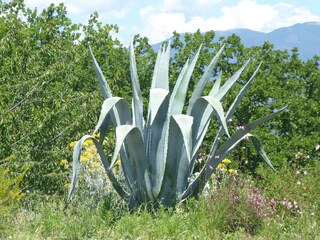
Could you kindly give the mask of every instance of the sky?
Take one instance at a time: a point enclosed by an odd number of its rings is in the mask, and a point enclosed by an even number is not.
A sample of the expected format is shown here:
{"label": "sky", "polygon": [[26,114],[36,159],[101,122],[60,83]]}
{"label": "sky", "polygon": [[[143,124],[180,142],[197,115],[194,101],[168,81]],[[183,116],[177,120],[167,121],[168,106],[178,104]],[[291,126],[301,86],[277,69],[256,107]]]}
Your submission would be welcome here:
{"label": "sky", "polygon": [[134,0],[53,0],[26,0],[25,2],[28,7],[33,8],[37,7],[39,11],[53,3],[58,4],[62,2],[66,5],[69,16],[74,23],[86,23],[91,13],[95,11],[99,13],[100,21],[105,24],[117,24],[119,28],[119,33],[114,33],[114,36],[127,45],[133,35],[137,34],[148,37],[150,45],[167,39],[172,36],[173,30],[180,33],[187,32],[195,32],[198,28],[203,32],[211,30],[229,30],[237,28],[247,28],[253,30],[264,32],[270,32],[278,28],[290,26],[299,23],[314,21],[320,22],[320,0],[237,0],[161,0],[157,1],[153,0],[144,0],[142,1]]}

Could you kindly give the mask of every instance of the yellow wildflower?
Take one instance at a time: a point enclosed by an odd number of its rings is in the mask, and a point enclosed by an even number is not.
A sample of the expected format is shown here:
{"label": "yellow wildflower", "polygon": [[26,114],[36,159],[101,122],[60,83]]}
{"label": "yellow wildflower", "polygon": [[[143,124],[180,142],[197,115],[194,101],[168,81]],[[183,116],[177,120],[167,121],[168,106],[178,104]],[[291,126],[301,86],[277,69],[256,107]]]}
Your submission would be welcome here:
{"label": "yellow wildflower", "polygon": [[89,159],[87,160],[90,160],[94,158],[94,154],[90,151],[85,151],[82,155],[87,158]]}
{"label": "yellow wildflower", "polygon": [[236,173],[236,170],[234,169],[229,169],[229,171],[228,169],[229,173]]}
{"label": "yellow wildflower", "polygon": [[66,183],[65,185],[64,183],[64,188],[66,189],[70,187],[70,183]]}
{"label": "yellow wildflower", "polygon": [[80,162],[88,162],[89,160],[89,158],[85,156],[81,155],[83,156],[80,156]]}
{"label": "yellow wildflower", "polygon": [[89,146],[94,145],[94,144],[92,139],[90,139],[86,140],[83,144],[84,148],[85,147]]}
{"label": "yellow wildflower", "polygon": [[69,148],[72,149],[73,149],[76,144],[77,144],[77,141],[72,141],[71,143],[70,141]]}
{"label": "yellow wildflower", "polygon": [[95,161],[94,161],[90,164],[92,168],[96,168],[100,167],[100,166],[99,162]]}
{"label": "yellow wildflower", "polygon": [[60,166],[61,166],[65,169],[67,169],[69,166],[69,164],[67,160],[65,159],[64,159],[60,161]]}
{"label": "yellow wildflower", "polygon": [[221,163],[219,164],[218,164],[217,168],[220,169],[221,169],[225,168],[225,164]]}
{"label": "yellow wildflower", "polygon": [[231,160],[230,160],[226,158],[222,161],[222,163],[227,164],[231,163]]}
{"label": "yellow wildflower", "polygon": [[86,147],[85,152],[91,153],[89,154],[96,155],[97,153],[97,149],[93,146],[87,148]]}

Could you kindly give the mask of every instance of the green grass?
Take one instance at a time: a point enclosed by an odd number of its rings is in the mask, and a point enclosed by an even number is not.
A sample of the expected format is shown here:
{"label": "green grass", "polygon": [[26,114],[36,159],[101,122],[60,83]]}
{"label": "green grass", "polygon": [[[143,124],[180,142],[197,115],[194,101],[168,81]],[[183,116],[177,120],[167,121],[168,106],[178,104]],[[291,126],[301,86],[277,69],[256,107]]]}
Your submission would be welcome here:
{"label": "green grass", "polygon": [[[297,169],[283,168],[277,174],[263,168],[258,170],[260,180],[251,181],[249,177],[239,177],[235,180],[228,178],[211,194],[198,200],[192,199],[183,204],[178,205],[175,209],[153,209],[143,206],[135,211],[130,213],[124,203],[116,198],[106,198],[96,206],[89,201],[82,198],[72,202],[68,209],[64,212],[64,200],[61,196],[53,197],[41,197],[37,195],[27,195],[20,208],[13,214],[11,219],[7,219],[9,229],[1,238],[20,239],[320,239],[320,194],[318,189],[320,165],[318,161],[315,166],[300,169],[297,175]],[[285,200],[297,203],[297,207],[288,209],[280,203]],[[270,201],[272,197],[276,202],[274,209],[270,209]],[[262,218],[261,213],[267,213]],[[264,202],[259,206],[259,201]],[[307,174],[303,173],[307,168]]]}

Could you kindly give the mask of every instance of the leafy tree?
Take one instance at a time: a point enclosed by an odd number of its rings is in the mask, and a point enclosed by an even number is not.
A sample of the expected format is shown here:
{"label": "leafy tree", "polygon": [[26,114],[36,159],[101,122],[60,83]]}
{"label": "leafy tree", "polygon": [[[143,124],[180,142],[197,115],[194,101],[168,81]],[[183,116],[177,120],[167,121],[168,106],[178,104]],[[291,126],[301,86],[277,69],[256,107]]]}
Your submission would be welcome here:
{"label": "leafy tree", "polygon": [[[101,103],[100,92],[97,91],[95,74],[91,67],[91,63],[88,50],[88,42],[95,50],[99,45],[101,49],[97,55],[100,59],[106,52],[112,56],[106,59],[120,59],[109,63],[108,73],[114,72],[122,63],[121,59],[125,50],[118,40],[113,40],[110,33],[117,30],[115,26],[110,25],[102,26],[97,19],[97,14],[92,15],[87,26],[74,25],[67,16],[66,7],[62,4],[56,6],[52,4],[40,13],[35,10],[27,9],[22,1],[15,1],[7,3],[1,3],[2,14],[0,18],[0,52],[1,56],[0,65],[1,92],[0,97],[0,132],[5,140],[0,143],[0,160],[14,154],[16,160],[11,162],[18,168],[24,165],[30,166],[30,171],[26,174],[25,187],[31,190],[39,190],[46,193],[50,192],[63,191],[63,184],[68,182],[67,175],[60,166],[60,160],[64,158],[71,158],[67,143],[76,138],[79,131],[88,131],[93,125],[85,119],[96,117]],[[83,28],[85,36],[82,41],[79,31]],[[96,41],[92,39],[101,39],[103,45]],[[99,38],[103,35],[109,37]]]}

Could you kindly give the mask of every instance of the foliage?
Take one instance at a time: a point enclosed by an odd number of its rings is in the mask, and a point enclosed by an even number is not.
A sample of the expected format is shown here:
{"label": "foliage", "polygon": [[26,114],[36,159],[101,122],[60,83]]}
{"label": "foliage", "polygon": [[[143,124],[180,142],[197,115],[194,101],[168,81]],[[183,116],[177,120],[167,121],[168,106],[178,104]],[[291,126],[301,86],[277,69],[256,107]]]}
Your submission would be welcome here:
{"label": "foliage", "polygon": [[[4,159],[12,154],[19,156],[15,161],[11,161],[12,171],[17,171],[24,165],[28,165],[30,170],[27,174],[23,183],[25,189],[46,193],[64,193],[63,185],[68,180],[68,173],[60,168],[60,159],[68,159],[71,151],[67,148],[70,139],[79,138],[78,134],[90,128],[90,123],[83,120],[97,116],[100,103],[97,99],[98,90],[93,83],[94,79],[94,71],[89,67],[88,60],[87,42],[89,42],[97,54],[97,58],[105,58],[105,51],[114,59],[119,59],[113,62],[106,62],[110,68],[109,72],[114,72],[115,79],[110,85],[114,90],[119,85],[126,85],[117,79],[123,79],[120,66],[127,64],[122,61],[126,55],[126,51],[119,41],[112,38],[112,32],[117,30],[116,26],[110,25],[102,25],[98,20],[98,14],[92,14],[87,25],[80,26],[72,23],[67,16],[66,7],[62,4],[56,6],[52,4],[41,12],[26,8],[24,2],[20,0],[1,4],[0,29],[0,131],[1,135],[5,141],[0,142],[0,159]],[[80,41],[80,30],[84,32]],[[119,73],[114,69],[119,69]]]}

